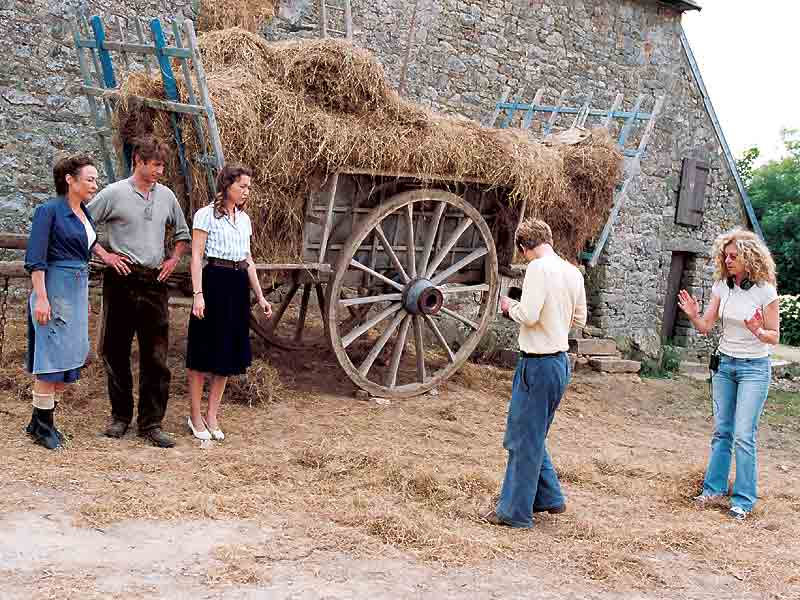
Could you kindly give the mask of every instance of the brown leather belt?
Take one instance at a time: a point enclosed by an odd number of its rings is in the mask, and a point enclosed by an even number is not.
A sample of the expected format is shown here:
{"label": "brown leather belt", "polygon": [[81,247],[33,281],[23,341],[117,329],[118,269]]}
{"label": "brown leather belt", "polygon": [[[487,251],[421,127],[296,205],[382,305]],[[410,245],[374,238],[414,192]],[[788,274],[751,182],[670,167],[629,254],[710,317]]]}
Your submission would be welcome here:
{"label": "brown leather belt", "polygon": [[207,260],[208,265],[218,266],[240,270],[247,270],[248,266],[248,262],[246,260],[238,261],[217,258],[213,257],[209,257]]}

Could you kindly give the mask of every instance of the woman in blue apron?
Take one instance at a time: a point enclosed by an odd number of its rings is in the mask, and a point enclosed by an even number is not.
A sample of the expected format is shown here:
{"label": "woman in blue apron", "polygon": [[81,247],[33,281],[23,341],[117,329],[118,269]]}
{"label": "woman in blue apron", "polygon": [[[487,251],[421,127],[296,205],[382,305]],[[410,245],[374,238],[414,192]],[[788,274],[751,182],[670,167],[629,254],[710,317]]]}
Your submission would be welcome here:
{"label": "woman in blue apron", "polygon": [[90,156],[79,155],[60,159],[52,170],[57,196],[36,208],[33,219],[25,259],[25,268],[31,275],[33,290],[29,300],[27,368],[35,377],[32,394],[33,414],[26,430],[36,442],[51,450],[63,446],[64,438],[54,425],[53,416],[56,395],[62,392],[65,385],[77,381],[89,351],[88,328],[88,263],[92,248],[96,241],[96,233],[85,204],[96,193],[98,173]]}

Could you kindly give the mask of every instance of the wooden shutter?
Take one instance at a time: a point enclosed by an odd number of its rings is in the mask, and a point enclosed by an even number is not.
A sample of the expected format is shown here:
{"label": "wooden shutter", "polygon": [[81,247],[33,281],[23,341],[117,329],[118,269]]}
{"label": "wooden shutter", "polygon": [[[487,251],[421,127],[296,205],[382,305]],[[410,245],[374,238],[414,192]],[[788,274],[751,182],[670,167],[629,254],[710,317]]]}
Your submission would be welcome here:
{"label": "wooden shutter", "polygon": [[694,159],[685,158],[683,164],[681,179],[681,184],[675,221],[678,224],[696,227],[702,224],[705,201],[705,193],[709,176],[709,165]]}

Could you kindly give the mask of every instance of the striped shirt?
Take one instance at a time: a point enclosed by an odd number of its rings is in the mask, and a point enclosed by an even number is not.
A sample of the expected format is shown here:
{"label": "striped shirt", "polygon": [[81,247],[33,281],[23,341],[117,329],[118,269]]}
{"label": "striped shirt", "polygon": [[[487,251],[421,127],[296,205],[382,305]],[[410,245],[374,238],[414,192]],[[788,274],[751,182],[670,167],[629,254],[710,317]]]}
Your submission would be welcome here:
{"label": "striped shirt", "polygon": [[250,253],[250,238],[252,234],[251,221],[246,213],[237,209],[235,213],[235,219],[231,219],[227,214],[220,218],[215,217],[213,203],[198,210],[195,214],[193,220],[193,229],[197,229],[208,233],[205,249],[205,257],[237,261],[244,260]]}

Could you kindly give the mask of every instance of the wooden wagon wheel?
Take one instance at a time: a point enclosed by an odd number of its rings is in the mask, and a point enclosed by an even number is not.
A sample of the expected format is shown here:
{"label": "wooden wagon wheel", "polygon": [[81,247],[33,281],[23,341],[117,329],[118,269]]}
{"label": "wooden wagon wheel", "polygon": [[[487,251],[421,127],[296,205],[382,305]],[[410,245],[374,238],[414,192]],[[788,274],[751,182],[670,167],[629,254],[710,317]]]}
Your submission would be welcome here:
{"label": "wooden wagon wheel", "polygon": [[[377,396],[402,398],[421,394],[442,383],[464,364],[475,349],[495,315],[499,289],[495,244],[489,227],[477,209],[455,194],[439,190],[424,189],[401,193],[389,199],[366,217],[353,232],[341,251],[329,286],[326,306],[331,345],[339,363],[355,384]],[[383,292],[363,291],[353,296],[347,282],[352,280],[354,273],[364,273],[384,286]],[[463,315],[453,303],[470,297],[481,297],[476,316]],[[446,323],[457,327],[460,338],[449,344],[439,325]],[[391,265],[383,273],[356,258],[370,249],[372,253],[369,263]],[[382,227],[393,223],[401,240],[393,247]],[[346,311],[353,307],[368,307],[357,323]],[[483,268],[476,271],[475,262],[483,258]],[[451,283],[455,280],[467,280],[467,284]],[[438,350],[438,356],[431,357],[431,350]],[[404,352],[408,340],[409,352]]]}
{"label": "wooden wagon wheel", "polygon": [[[274,291],[280,289],[284,291],[280,300],[273,304],[273,317],[268,320],[264,318],[259,306],[255,304],[252,308],[250,322],[252,329],[270,344],[285,350],[294,351],[317,349],[327,346],[328,340],[325,306],[325,283],[293,280],[282,285],[275,286]],[[314,321],[318,322],[316,327],[309,325]]]}

